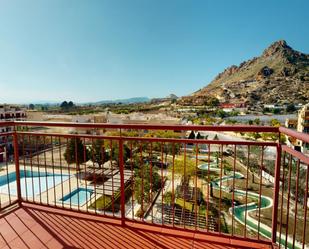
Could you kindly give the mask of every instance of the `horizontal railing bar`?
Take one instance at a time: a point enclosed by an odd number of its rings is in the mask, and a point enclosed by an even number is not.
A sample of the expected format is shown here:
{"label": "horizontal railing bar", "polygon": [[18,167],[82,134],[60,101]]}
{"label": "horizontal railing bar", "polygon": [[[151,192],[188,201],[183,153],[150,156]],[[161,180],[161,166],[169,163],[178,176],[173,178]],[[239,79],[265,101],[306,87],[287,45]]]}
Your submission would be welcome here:
{"label": "horizontal railing bar", "polygon": [[117,140],[119,140],[123,137],[117,136],[106,136],[98,135],[80,134],[72,134],[54,133],[39,133],[35,131],[36,132],[18,132],[16,133],[20,135],[33,136],[49,136],[67,138],[72,138],[76,137],[81,138],[85,138],[94,139],[92,138],[98,139]]}
{"label": "horizontal railing bar", "polygon": [[305,142],[309,143],[309,134],[303,133],[296,131],[283,127],[279,127],[279,131],[284,134],[290,136],[294,138],[296,138],[304,142]]}
{"label": "horizontal railing bar", "polygon": [[165,125],[131,124],[118,124],[96,123],[84,123],[62,122],[48,122],[26,121],[16,121],[12,122],[17,126],[35,126],[58,127],[85,128],[101,128],[124,129],[134,129],[157,130],[164,130],[187,131],[192,131],[190,130],[199,131],[215,131],[238,132],[278,132],[278,127],[266,126],[237,125],[220,126],[200,125]]}
{"label": "horizontal railing bar", "polygon": [[21,132],[17,132],[17,134],[25,135],[29,136],[48,136],[59,137],[70,138],[77,137],[81,138],[98,139],[113,140],[134,141],[157,142],[182,143],[205,144],[213,144],[236,145],[241,145],[264,146],[269,146],[274,147],[278,144],[274,142],[266,142],[248,141],[244,141],[222,140],[215,140],[193,139],[184,139],[170,138],[138,137],[134,137],[112,136],[108,136],[76,134],[69,134],[53,133]]}
{"label": "horizontal railing bar", "polygon": [[0,135],[0,137],[5,136],[10,136],[14,134],[13,132],[1,132]]}
{"label": "horizontal railing bar", "polygon": [[294,148],[289,147],[286,145],[282,145],[282,150],[288,153],[297,158],[304,163],[308,165],[309,165],[309,157],[300,152],[293,149]]}
{"label": "horizontal railing bar", "polygon": [[2,121],[4,122],[0,122],[0,127],[9,126],[14,126],[14,121]]}
{"label": "horizontal railing bar", "polygon": [[213,144],[234,145],[242,145],[271,146],[277,146],[277,143],[273,142],[265,142],[247,141],[243,141],[223,140],[215,140],[195,139],[187,139],[167,138],[157,138],[137,137],[123,137],[121,138],[125,141],[137,141],[135,140],[154,142],[160,142],[181,143],[186,143],[186,144],[190,143],[195,144]]}
{"label": "horizontal railing bar", "polygon": [[[19,202],[18,198],[17,200],[15,200],[10,203],[9,201],[3,204],[2,202],[2,207],[0,209],[0,213],[5,210],[9,208],[18,203],[19,203]],[[1,215],[0,217],[1,219]]]}

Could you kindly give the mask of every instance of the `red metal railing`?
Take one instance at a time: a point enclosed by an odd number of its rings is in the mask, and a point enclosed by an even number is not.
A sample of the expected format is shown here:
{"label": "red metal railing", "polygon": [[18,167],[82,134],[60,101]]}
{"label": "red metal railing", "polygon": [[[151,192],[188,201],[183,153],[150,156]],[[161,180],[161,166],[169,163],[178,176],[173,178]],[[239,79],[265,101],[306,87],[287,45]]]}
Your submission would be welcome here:
{"label": "red metal railing", "polygon": [[[309,143],[309,136],[283,128],[252,126],[174,126],[152,125],[128,125],[30,122],[7,122],[0,125],[15,127],[12,133],[1,133],[0,137],[6,137],[5,146],[9,146],[9,139],[14,150],[15,165],[10,164],[9,155],[4,164],[5,171],[0,172],[1,199],[0,206],[4,208],[17,202],[28,202],[121,219],[123,226],[126,221],[143,222],[151,225],[172,227],[176,229],[192,229],[223,236],[243,238],[247,240],[263,241],[291,248],[300,247],[304,248],[308,241],[307,231],[308,157],[278,142],[283,134]],[[228,134],[218,140],[222,132],[274,133],[272,142],[240,140]],[[55,127],[76,129],[77,134],[57,133]],[[199,139],[188,139],[188,133],[192,131],[199,132]],[[14,183],[16,191],[9,190]],[[39,132],[40,127],[46,128]],[[296,227],[296,222],[302,225]]]}

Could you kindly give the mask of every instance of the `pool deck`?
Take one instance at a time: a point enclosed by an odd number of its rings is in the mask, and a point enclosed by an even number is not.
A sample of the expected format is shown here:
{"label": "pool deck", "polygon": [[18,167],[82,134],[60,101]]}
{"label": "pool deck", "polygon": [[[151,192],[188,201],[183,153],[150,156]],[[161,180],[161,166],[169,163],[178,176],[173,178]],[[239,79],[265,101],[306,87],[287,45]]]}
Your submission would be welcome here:
{"label": "pool deck", "polygon": [[221,236],[207,235],[192,231],[184,231],[173,229],[130,222],[126,222],[126,226],[122,226],[120,220],[116,219],[101,217],[37,205],[29,204],[24,204],[20,207],[16,206],[11,210],[6,213],[0,215],[0,248],[50,248],[54,249],[61,248],[162,248],[208,248],[212,249],[217,248],[272,248],[269,244],[257,243],[239,239],[233,239]]}

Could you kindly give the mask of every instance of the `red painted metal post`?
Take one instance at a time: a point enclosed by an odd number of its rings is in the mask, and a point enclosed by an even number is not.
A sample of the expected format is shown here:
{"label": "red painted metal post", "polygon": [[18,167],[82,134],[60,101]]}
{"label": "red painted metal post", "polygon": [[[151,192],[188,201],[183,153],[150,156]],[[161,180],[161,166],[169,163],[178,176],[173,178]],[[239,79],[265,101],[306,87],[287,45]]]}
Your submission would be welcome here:
{"label": "red painted metal post", "polygon": [[122,225],[125,225],[125,187],[124,172],[124,168],[123,151],[123,141],[121,138],[119,141],[119,160],[120,178],[120,191],[121,209],[121,221]]}
{"label": "red painted metal post", "polygon": [[18,141],[18,137],[16,131],[14,131],[13,136],[14,155],[15,167],[16,180],[17,190],[17,199],[20,206],[22,200],[21,196],[21,192],[20,175],[19,158]]}
{"label": "red painted metal post", "polygon": [[[280,175],[281,161],[281,145],[279,140],[277,147],[277,152],[275,168],[274,191],[273,203],[272,222],[272,243],[274,244],[276,243],[277,231],[277,226],[278,212],[279,192]],[[280,132],[279,135],[280,137]]]}

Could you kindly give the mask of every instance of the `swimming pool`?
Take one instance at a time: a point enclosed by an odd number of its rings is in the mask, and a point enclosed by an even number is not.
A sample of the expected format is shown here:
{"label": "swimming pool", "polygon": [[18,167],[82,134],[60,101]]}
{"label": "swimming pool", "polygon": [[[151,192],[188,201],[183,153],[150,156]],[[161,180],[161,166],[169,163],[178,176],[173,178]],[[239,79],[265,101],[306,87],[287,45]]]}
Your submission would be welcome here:
{"label": "swimming pool", "polygon": [[[21,193],[22,197],[32,197],[37,195],[57,185],[63,181],[65,181],[71,177],[66,174],[56,174],[46,172],[42,172],[27,170],[20,170],[20,177]],[[15,172],[12,172],[7,175],[0,176],[0,193],[4,194],[17,195],[16,174]]]}
{"label": "swimming pool", "polygon": [[85,204],[86,202],[90,200],[91,196],[92,195],[94,191],[91,189],[81,188],[77,188],[59,200],[67,204],[69,204],[81,206]]}

